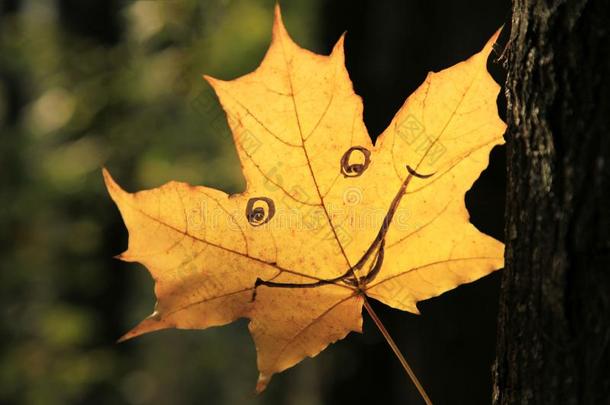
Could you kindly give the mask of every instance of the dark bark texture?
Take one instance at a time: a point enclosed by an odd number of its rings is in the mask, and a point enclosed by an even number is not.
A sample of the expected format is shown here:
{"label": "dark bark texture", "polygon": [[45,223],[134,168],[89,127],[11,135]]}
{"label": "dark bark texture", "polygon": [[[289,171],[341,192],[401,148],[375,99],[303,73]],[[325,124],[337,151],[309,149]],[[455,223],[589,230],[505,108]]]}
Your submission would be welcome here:
{"label": "dark bark texture", "polygon": [[610,3],[606,0],[553,1],[549,0],[514,0],[511,34],[504,56],[508,72],[506,87],[508,132],[507,136],[508,186],[506,233],[507,242],[506,268],[503,273],[496,363],[494,367],[493,404],[610,404],[610,51]]}

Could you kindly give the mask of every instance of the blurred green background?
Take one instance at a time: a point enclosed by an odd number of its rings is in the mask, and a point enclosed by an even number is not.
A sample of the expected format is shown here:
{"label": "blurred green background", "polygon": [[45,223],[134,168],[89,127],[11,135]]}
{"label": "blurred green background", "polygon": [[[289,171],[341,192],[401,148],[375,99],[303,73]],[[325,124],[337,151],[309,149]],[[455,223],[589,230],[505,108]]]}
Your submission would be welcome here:
{"label": "blurred green background", "polygon": [[[364,336],[350,336],[317,357],[275,377],[265,395],[252,394],[257,375],[254,348],[243,321],[205,331],[161,331],[118,345],[114,340],[153,310],[153,283],[144,267],[111,259],[126,247],[127,233],[103,185],[101,167],[106,166],[121,185],[131,191],[154,187],[172,179],[215,187],[231,192],[240,191],[243,181],[224,116],[202,73],[229,80],[256,68],[270,41],[274,0],[202,0],[0,0],[0,175],[1,323],[0,404],[290,404],[301,405],[367,403],[377,398],[383,403],[418,403],[417,394],[373,326],[366,319]],[[365,97],[367,124],[374,134],[381,131],[402,101],[420,83],[427,70],[444,68],[474,53],[501,22],[508,8],[504,2],[476,2],[467,6],[394,1],[389,3],[306,0],[290,0],[282,3],[286,24],[298,43],[317,52],[328,52],[342,31],[348,29],[348,63],[357,91]],[[479,403],[490,395],[489,372],[494,346],[497,275],[430,303],[428,320],[388,309],[380,310],[436,403]],[[479,227],[501,239],[503,176],[501,157],[472,204],[481,213]]]}

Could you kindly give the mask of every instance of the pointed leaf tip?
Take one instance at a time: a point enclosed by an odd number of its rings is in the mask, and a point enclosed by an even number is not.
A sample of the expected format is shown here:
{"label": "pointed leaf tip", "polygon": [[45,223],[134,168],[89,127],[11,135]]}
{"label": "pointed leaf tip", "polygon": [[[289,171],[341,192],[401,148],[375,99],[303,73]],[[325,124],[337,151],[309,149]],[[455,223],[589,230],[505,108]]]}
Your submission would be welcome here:
{"label": "pointed leaf tip", "polygon": [[345,38],[347,33],[348,32],[344,31],[335,44],[331,53],[333,55],[338,54],[342,56],[343,58],[344,54],[344,50]]}
{"label": "pointed leaf tip", "polygon": [[271,379],[272,378],[268,375],[261,373],[260,372],[259,377],[256,386],[256,393],[259,394],[263,392],[267,387]]}
{"label": "pointed leaf tip", "polygon": [[281,8],[279,2],[276,2],[274,8],[274,23],[278,23],[283,25],[282,18]]}
{"label": "pointed leaf tip", "polygon": [[117,339],[115,343],[117,344],[122,343],[136,336],[133,336],[128,332]]}
{"label": "pointed leaf tip", "polygon": [[102,167],[102,172],[105,184],[107,189],[112,196],[113,192],[114,191],[122,191],[122,189],[116,182],[113,178],[108,170],[104,167],[103,169]]}
{"label": "pointed leaf tip", "polygon": [[201,77],[213,87],[219,80],[209,75],[205,74]]}
{"label": "pointed leaf tip", "polygon": [[296,44],[292,39],[287,30],[284,23],[282,14],[281,9],[279,3],[276,3],[274,14],[274,19],[272,33],[272,45],[275,41],[280,40],[284,45],[293,44],[294,47]]}
{"label": "pointed leaf tip", "polygon": [[102,167],[102,173],[105,183],[108,184],[108,183],[113,181],[113,180],[109,172],[106,168],[107,167]]}
{"label": "pointed leaf tip", "polygon": [[161,318],[159,314],[156,310],[154,312],[143,320],[137,325],[122,336],[117,340],[117,343],[120,343],[124,341],[129,340],[138,336],[151,332],[174,326],[172,325],[167,325]]}
{"label": "pointed leaf tip", "polygon": [[482,51],[483,52],[487,55],[491,54],[492,51],[503,29],[502,25],[498,30],[497,29],[493,35],[492,35],[483,48]]}

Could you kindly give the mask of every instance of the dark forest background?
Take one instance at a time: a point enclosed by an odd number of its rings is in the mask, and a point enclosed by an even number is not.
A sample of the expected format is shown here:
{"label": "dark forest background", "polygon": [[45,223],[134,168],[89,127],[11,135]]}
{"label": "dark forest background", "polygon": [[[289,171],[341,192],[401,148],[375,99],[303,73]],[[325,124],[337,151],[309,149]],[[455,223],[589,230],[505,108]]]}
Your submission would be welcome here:
{"label": "dark forest background", "polygon": [[[127,233],[103,186],[100,168],[105,165],[128,190],[155,187],[171,179],[238,191],[243,184],[229,132],[216,99],[200,77],[204,73],[229,80],[256,68],[269,43],[274,1],[245,0],[39,0],[0,0],[0,303],[2,310],[0,353],[0,402],[10,404],[328,404],[416,404],[422,401],[366,313],[364,335],[353,334],[317,356],[275,377],[265,394],[252,394],[257,374],[254,349],[244,322],[204,331],[161,331],[118,345],[114,340],[151,311],[154,303],[151,279],[143,267],[111,259],[126,247]],[[509,1],[315,0],[288,0],[281,3],[288,29],[299,44],[320,53],[328,53],[342,32],[347,31],[347,65],[357,93],[364,97],[366,126],[373,137],[383,130],[406,97],[422,82],[428,70],[439,71],[476,53],[492,33],[509,18]],[[485,404],[491,402],[491,367],[494,356],[500,277],[497,273],[420,304],[421,317],[374,305],[436,404]],[[502,241],[505,192],[504,148],[495,148],[489,167],[466,197],[474,225]],[[502,70],[495,64],[489,64],[499,82],[503,82]]]}

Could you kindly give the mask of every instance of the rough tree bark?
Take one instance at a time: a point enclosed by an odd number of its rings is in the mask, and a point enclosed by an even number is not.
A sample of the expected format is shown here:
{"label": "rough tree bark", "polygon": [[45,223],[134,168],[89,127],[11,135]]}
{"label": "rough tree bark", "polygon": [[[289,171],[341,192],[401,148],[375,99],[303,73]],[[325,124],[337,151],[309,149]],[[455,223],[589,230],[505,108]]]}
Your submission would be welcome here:
{"label": "rough tree bark", "polygon": [[506,268],[503,273],[497,354],[494,370],[493,404],[610,404],[610,56],[610,2],[603,0],[553,1],[549,0],[514,0],[511,35],[504,58],[508,71],[506,90],[508,102],[508,188],[506,234],[507,239]]}

